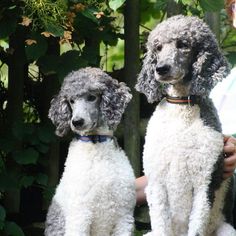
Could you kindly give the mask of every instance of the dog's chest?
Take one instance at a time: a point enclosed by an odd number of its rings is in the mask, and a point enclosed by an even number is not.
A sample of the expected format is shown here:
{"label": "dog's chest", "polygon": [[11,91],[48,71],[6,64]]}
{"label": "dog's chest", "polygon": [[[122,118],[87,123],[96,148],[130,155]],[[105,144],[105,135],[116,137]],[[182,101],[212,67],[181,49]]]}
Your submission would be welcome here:
{"label": "dog's chest", "polygon": [[[108,213],[115,212],[120,203],[128,205],[134,205],[135,194],[134,187],[134,182],[135,178],[131,167],[128,160],[123,151],[115,147],[113,143],[103,143],[95,145],[91,143],[72,143],[70,146],[68,156],[66,161],[65,168],[62,178],[56,192],[55,198],[63,207],[65,212],[69,212],[72,205],[79,210],[82,207],[92,209],[95,218],[99,215],[98,220],[103,214],[106,219]],[[122,191],[125,194],[117,194]]]}
{"label": "dog's chest", "polygon": [[198,106],[190,107],[181,105],[177,106],[172,104],[161,103],[157,108],[150,120],[147,128],[147,132],[144,149],[144,166],[145,174],[149,174],[154,171],[163,175],[179,175],[182,173],[195,176],[198,171],[202,171],[203,168],[211,172],[214,164],[217,160],[219,155],[223,149],[223,142],[222,135],[218,132],[209,127],[206,126],[200,116],[200,110]]}

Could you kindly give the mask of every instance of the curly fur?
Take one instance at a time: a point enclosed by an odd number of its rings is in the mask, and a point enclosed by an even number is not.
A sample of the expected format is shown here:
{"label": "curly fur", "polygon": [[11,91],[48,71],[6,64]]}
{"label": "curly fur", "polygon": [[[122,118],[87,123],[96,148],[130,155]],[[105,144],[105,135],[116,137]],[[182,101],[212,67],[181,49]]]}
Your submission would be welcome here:
{"label": "curly fur", "polygon": [[[162,60],[156,47],[177,38],[181,40],[186,41],[191,49],[191,54],[188,71],[184,76],[186,81],[191,80],[190,94],[204,96],[208,96],[212,88],[228,74],[229,70],[227,61],[220,51],[215,37],[207,25],[201,20],[196,17],[186,17],[179,15],[170,18],[158,25],[156,27],[149,35],[147,45],[147,50],[141,71],[138,78],[138,82],[136,88],[138,91],[146,95],[149,102],[160,101],[166,93],[167,84],[162,84],[158,81],[154,79],[157,65],[162,62]],[[176,66],[181,67],[186,66],[186,63],[182,61],[178,54],[177,49],[173,49],[173,61],[177,61]]]}
{"label": "curly fur", "polygon": [[119,123],[121,119],[123,113],[126,107],[132,96],[129,92],[129,88],[123,83],[113,79],[108,75],[101,70],[97,68],[93,68],[87,67],[71,73],[65,78],[63,83],[61,89],[60,93],[52,100],[51,105],[49,112],[49,117],[52,121],[56,128],[56,134],[59,136],[64,136],[69,132],[70,128],[71,111],[69,101],[71,97],[75,97],[88,91],[97,91],[101,96],[101,101],[100,105],[102,117],[110,129],[114,129]]}
{"label": "curly fur", "polygon": [[[46,222],[45,236],[131,236],[134,222],[133,213],[135,202],[135,179],[133,171],[127,157],[122,149],[118,145],[113,135],[114,130],[118,124],[125,109],[132,96],[129,92],[129,88],[125,84],[113,79],[101,70],[97,68],[88,67],[71,73],[65,78],[59,93],[52,101],[49,116],[56,127],[56,133],[60,136],[66,135],[70,129],[76,136],[70,144],[68,155],[65,164],[65,168],[61,179],[48,211]],[[110,138],[102,142],[97,142],[93,140],[85,141],[81,139],[81,135],[85,138],[95,135],[108,135]]]}
{"label": "curly fur", "polygon": [[[149,206],[152,230],[147,236],[235,236],[236,232],[230,224],[226,223],[226,218],[222,209],[227,201],[226,196],[232,179],[222,180],[223,169],[223,138],[221,132],[221,125],[215,108],[208,95],[217,82],[223,79],[229,71],[228,63],[220,51],[216,39],[203,21],[195,17],[185,17],[180,15],[168,19],[157,26],[150,34],[147,44],[147,52],[140,75],[136,86],[137,90],[145,94],[149,102],[160,101],[148,124],[143,155],[144,172],[148,179],[146,193]],[[198,104],[192,106],[184,104],[173,104],[168,102],[164,95],[172,96],[179,100],[190,95],[197,95]],[[232,203],[227,209],[227,215],[232,214]]]}

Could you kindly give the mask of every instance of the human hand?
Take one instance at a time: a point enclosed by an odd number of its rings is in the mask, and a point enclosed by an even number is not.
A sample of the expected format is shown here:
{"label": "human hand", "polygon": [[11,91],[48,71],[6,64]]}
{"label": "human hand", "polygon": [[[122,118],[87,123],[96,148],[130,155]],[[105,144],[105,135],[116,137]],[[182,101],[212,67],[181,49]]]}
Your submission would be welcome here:
{"label": "human hand", "polygon": [[224,136],[224,150],[226,157],[224,160],[224,171],[223,178],[226,179],[233,175],[234,171],[236,167],[236,138],[235,138],[231,136]]}

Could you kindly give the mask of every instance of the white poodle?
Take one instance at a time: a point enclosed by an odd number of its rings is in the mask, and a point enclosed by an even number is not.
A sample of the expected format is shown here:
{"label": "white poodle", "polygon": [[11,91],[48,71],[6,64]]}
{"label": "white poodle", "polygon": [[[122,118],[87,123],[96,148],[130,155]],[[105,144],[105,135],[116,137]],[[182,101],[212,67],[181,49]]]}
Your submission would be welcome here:
{"label": "white poodle", "polygon": [[221,126],[215,108],[209,96],[210,91],[216,83],[226,76],[229,71],[228,64],[219,50],[216,39],[206,24],[201,20],[195,17],[174,16],[159,24],[150,34],[147,44],[147,52],[136,88],[147,96],[149,102],[161,101],[155,111],[148,124],[143,156],[145,174],[148,180],[148,185],[146,189],[147,198],[150,209],[152,232],[146,235],[159,236],[235,236],[236,232],[225,217],[225,211],[230,211],[230,208],[224,210],[224,206],[227,202],[226,195],[232,179],[223,180],[223,137],[221,133]]}
{"label": "white poodle", "polygon": [[96,68],[85,68],[72,73],[67,76],[64,81],[59,95],[52,100],[49,116],[57,128],[56,131],[57,135],[63,136],[71,129],[75,136],[70,145],[63,175],[57,188],[47,215],[45,235],[48,236],[129,236],[132,234],[133,222],[133,211],[135,204],[135,187],[134,183],[135,179],[131,166],[123,150],[119,148],[117,142],[113,136],[113,132],[120,120],[125,108],[132,97],[124,83],[119,83],[101,70]]}

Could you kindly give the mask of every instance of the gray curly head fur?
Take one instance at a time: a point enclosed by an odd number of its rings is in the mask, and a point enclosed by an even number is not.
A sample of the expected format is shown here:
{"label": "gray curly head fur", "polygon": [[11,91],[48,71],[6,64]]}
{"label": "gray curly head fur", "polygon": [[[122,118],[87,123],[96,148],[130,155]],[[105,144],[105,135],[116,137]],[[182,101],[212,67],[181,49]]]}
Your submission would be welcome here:
{"label": "gray curly head fur", "polygon": [[101,116],[106,125],[112,130],[116,128],[120,121],[126,107],[132,96],[129,92],[129,88],[122,82],[119,83],[117,80],[113,79],[107,74],[100,69],[96,68],[87,67],[73,72],[66,76],[62,85],[59,93],[56,97],[52,99],[50,108],[49,113],[49,117],[52,121],[56,128],[56,134],[59,136],[63,136],[69,132],[70,128],[72,113],[69,101],[72,97],[76,97],[89,91],[95,92],[100,95],[100,100],[99,107]]}
{"label": "gray curly head fur", "polygon": [[[139,75],[136,89],[140,92],[145,94],[149,102],[160,101],[166,93],[166,88],[169,86],[168,83],[162,83],[156,79],[157,66],[160,61],[165,62],[165,55],[159,56],[160,52],[164,47],[165,44],[169,44],[174,41],[180,45],[175,45],[175,50],[170,51],[173,62],[171,66],[175,63],[178,68],[179,72],[185,81],[191,81],[189,93],[192,95],[208,96],[212,88],[229,73],[229,67],[227,61],[220,51],[217,41],[215,37],[207,25],[201,19],[194,17],[178,15],[170,18],[157,25],[155,29],[149,35],[147,43],[147,51],[143,63],[142,69]],[[184,47],[188,47],[189,51],[188,53],[184,52]],[[179,50],[183,50],[182,54],[180,54]],[[188,58],[184,57],[188,54]]]}

